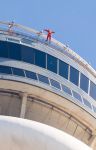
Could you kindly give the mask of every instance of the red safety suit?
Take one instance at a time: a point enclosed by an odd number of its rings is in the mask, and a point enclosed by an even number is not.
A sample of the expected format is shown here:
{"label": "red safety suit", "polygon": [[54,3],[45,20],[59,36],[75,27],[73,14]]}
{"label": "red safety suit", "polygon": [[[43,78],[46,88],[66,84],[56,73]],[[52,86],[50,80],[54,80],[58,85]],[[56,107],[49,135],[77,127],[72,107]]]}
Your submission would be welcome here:
{"label": "red safety suit", "polygon": [[51,41],[52,33],[56,33],[55,32],[48,29],[43,30],[45,31],[49,34],[47,34],[47,39],[45,40],[49,41],[47,40]]}

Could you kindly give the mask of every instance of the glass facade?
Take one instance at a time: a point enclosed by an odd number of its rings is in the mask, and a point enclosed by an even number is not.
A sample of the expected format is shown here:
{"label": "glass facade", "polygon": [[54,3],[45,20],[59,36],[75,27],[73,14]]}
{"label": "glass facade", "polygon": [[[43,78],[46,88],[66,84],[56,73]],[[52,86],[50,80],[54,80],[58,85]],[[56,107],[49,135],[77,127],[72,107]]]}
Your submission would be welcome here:
{"label": "glass facade", "polygon": [[37,80],[37,78],[36,73],[29,71],[25,70],[26,77],[32,79]]}
{"label": "glass facade", "polygon": [[67,79],[68,79],[68,64],[60,60],[59,61],[59,75]]}
{"label": "glass facade", "polygon": [[28,63],[34,64],[35,62],[35,50],[32,48],[24,46],[21,46],[21,51],[22,57],[22,61],[24,61]]}
{"label": "glass facade", "polygon": [[48,77],[38,74],[39,81],[43,82],[47,84],[49,84],[49,82]]}
{"label": "glass facade", "polygon": [[47,55],[47,69],[55,73],[57,73],[57,58],[54,57],[48,54]]}
{"label": "glass facade", "polygon": [[88,93],[89,80],[85,75],[81,73],[80,82],[80,88],[87,93]]}
{"label": "glass facade", "polygon": [[27,38],[22,38],[21,42],[22,40],[22,43],[31,44],[32,44],[32,40],[26,39]]}
{"label": "glass facade", "polygon": [[92,107],[93,105],[93,110],[96,114],[96,108],[93,104]]}
{"label": "glass facade", "polygon": [[[74,84],[78,86],[79,80],[79,71],[73,67],[71,66],[70,65],[70,70],[69,72],[68,72],[69,68],[69,64],[66,63],[57,58],[46,53],[41,51],[34,48],[33,48],[19,44],[6,41],[0,41],[0,57],[2,57],[16,60],[21,61],[22,61],[39,66],[40,67],[45,68],[55,73],[57,73],[61,76],[68,80],[68,75],[70,78],[69,80]],[[88,93],[89,80],[85,75],[81,73],[80,80],[80,88],[87,93]],[[90,93],[89,93],[92,98],[96,100],[96,83],[95,85],[92,81],[90,84],[89,90],[90,88]],[[10,74],[12,72],[10,71],[9,71]],[[23,73],[20,74],[23,76]],[[29,41],[29,40],[30,39],[26,40]],[[8,70],[6,71],[8,72]],[[57,71],[58,69],[58,73]],[[70,72],[70,74],[67,73],[69,73]],[[2,72],[3,74],[3,71]],[[30,76],[31,78],[31,75]]]}
{"label": "glass facade", "polygon": [[96,86],[91,80],[90,82],[90,96],[94,99],[96,100]]}
{"label": "glass facade", "polygon": [[0,41],[0,57],[8,58],[8,42],[4,42]]}
{"label": "glass facade", "polygon": [[46,53],[42,52],[41,52],[37,50],[36,52],[35,50],[35,65],[45,68],[46,68]]}
{"label": "glass facade", "polygon": [[78,86],[79,80],[79,71],[71,66],[70,67],[70,81],[74,84]]}
{"label": "glass facade", "polygon": [[73,94],[73,98],[74,97],[82,103],[82,101],[81,97],[77,92],[73,91],[72,90]]}
{"label": "glass facade", "polygon": [[0,73],[7,74],[12,74],[12,71],[10,67],[6,66],[0,66]]}
{"label": "glass facade", "polygon": [[60,87],[60,83],[52,79],[50,79],[51,85],[56,88],[58,89],[62,89]]}
{"label": "glass facade", "polygon": [[[6,66],[4,66],[0,65],[0,74],[4,74],[17,75],[18,77],[21,76],[27,78],[25,77],[36,80],[37,81],[39,81],[50,86],[54,87],[60,91],[61,89],[61,91],[66,93],[70,95],[71,96],[73,96],[76,100],[78,102],[83,103],[81,104],[87,108],[89,108],[96,113],[96,107],[90,103],[87,99],[81,97],[81,95],[75,91],[72,90],[71,92],[71,89],[64,85],[59,83],[58,81],[51,79],[43,75],[30,71],[17,68]],[[91,87],[93,87],[94,89],[93,82],[91,82],[91,83]],[[52,84],[49,84],[49,80],[50,82]],[[6,79],[5,77],[4,79]],[[12,76],[11,77],[12,79]]]}
{"label": "glass facade", "polygon": [[62,86],[62,90],[67,93],[67,94],[72,95],[71,91],[67,86],[63,85]]}
{"label": "glass facade", "polygon": [[14,75],[23,76],[24,78],[25,74],[24,76],[24,71],[21,69],[16,68],[12,68],[13,73]]}
{"label": "glass facade", "polygon": [[8,45],[9,50],[8,48],[8,50],[9,58],[17,60],[21,60],[21,45],[13,43],[13,44],[9,42]]}
{"label": "glass facade", "polygon": [[91,103],[87,100],[84,98],[83,97],[83,101],[85,105],[91,109],[92,109]]}

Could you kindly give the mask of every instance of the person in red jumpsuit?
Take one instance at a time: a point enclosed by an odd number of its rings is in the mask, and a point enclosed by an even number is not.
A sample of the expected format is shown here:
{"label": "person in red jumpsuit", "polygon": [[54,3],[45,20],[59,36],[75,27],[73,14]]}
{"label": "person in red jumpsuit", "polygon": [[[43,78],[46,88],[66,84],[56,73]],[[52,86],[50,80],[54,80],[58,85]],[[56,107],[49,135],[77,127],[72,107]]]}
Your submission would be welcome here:
{"label": "person in red jumpsuit", "polygon": [[54,34],[55,32],[49,29],[45,29],[43,30],[47,32],[47,37],[46,41],[49,41],[50,43],[53,32]]}

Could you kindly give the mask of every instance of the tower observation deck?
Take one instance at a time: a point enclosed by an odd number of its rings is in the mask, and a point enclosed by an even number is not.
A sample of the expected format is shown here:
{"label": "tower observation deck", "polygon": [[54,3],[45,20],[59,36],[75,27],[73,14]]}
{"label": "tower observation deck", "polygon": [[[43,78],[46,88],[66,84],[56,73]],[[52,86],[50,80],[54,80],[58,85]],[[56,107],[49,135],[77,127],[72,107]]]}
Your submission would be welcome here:
{"label": "tower observation deck", "polygon": [[12,32],[8,32],[7,27],[9,23],[5,22],[0,22],[1,27],[0,28],[0,114],[6,116],[12,116],[32,120],[54,127],[67,133],[73,136],[86,144],[94,150],[96,150],[96,71],[82,58],[68,47],[67,46],[52,38],[51,43],[46,42],[46,35],[42,33],[43,34],[37,34],[40,32],[33,29],[23,26],[19,24],[14,24],[14,27],[12,28]]}

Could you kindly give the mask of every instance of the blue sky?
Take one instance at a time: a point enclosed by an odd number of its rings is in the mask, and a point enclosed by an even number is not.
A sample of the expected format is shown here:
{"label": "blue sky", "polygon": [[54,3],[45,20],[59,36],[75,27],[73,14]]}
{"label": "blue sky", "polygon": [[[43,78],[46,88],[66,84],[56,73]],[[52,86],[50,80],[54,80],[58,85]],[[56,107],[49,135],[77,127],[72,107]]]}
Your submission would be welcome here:
{"label": "blue sky", "polygon": [[0,0],[0,20],[3,21],[10,21],[14,20],[17,23],[34,28],[38,30],[43,30],[41,29],[48,28],[52,29],[56,32],[55,33],[53,37],[65,44],[68,44],[71,48],[88,62],[96,69],[96,18],[96,0]]}

